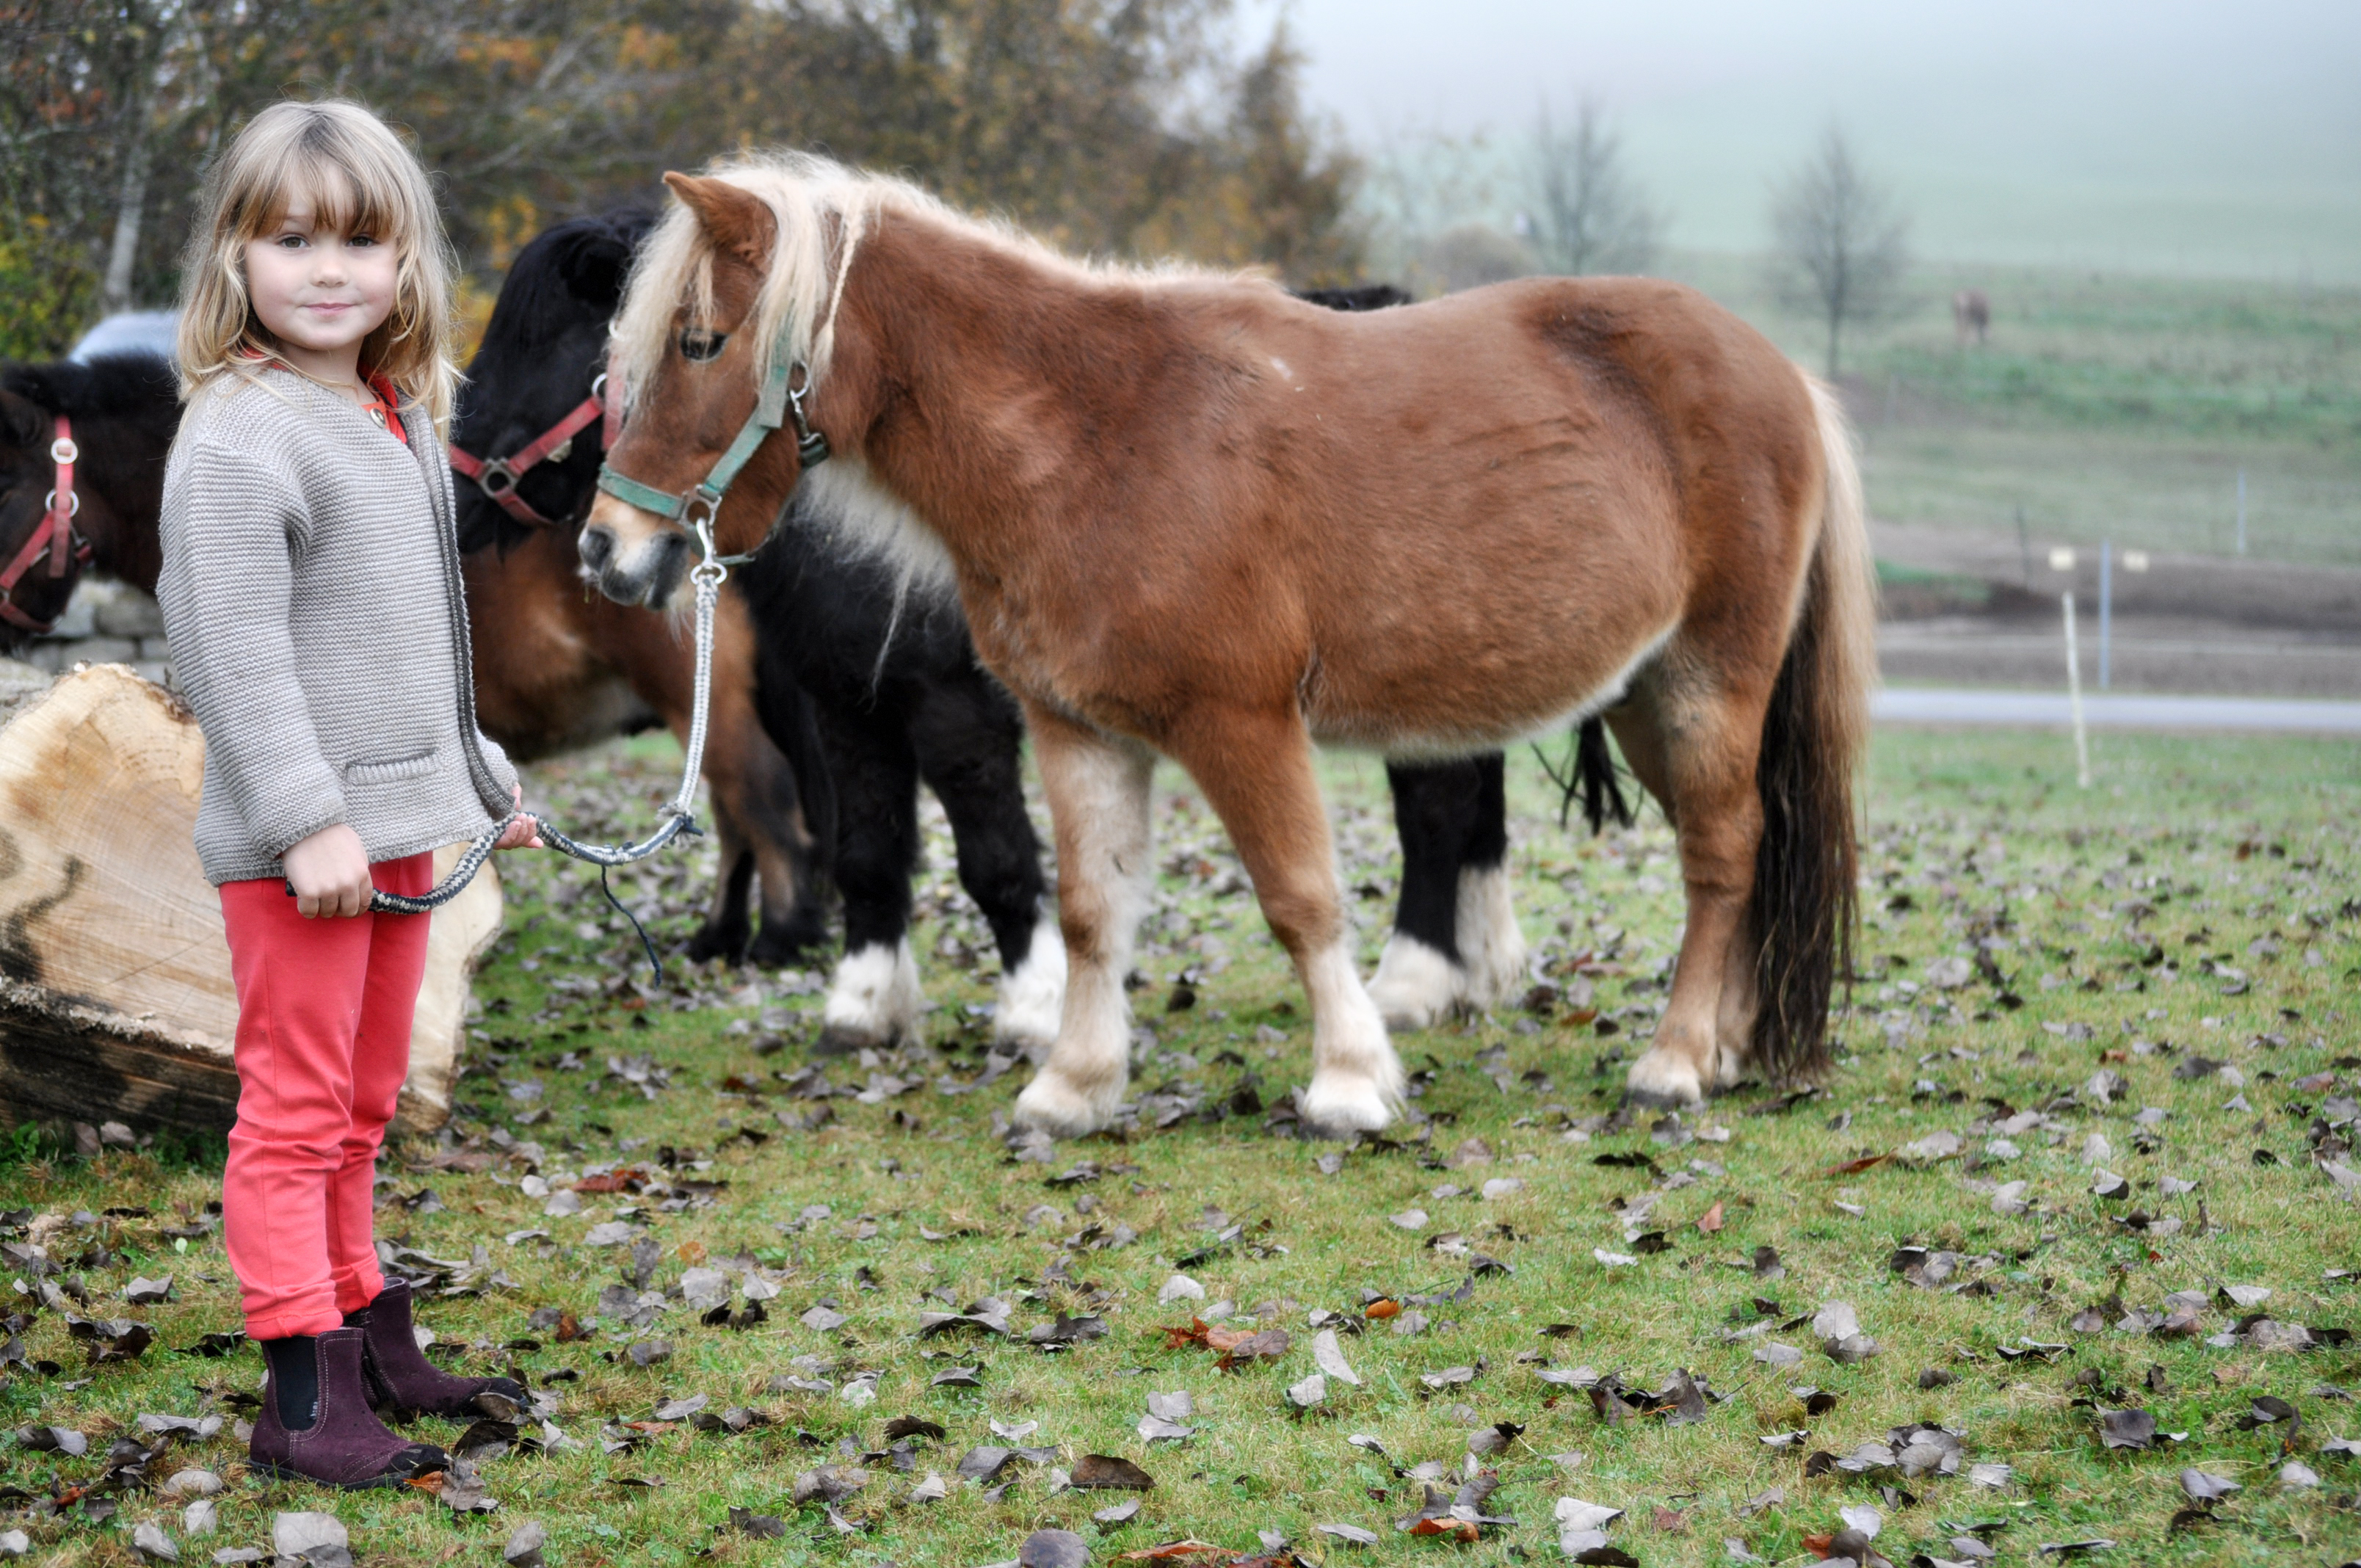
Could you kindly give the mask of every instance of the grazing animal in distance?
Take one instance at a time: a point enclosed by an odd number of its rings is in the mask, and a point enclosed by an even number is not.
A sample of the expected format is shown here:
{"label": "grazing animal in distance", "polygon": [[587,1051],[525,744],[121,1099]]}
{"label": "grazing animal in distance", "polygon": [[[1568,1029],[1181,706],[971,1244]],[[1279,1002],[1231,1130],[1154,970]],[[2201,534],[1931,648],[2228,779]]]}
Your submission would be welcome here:
{"label": "grazing animal in distance", "polygon": [[1852,792],[1874,672],[1873,599],[1856,459],[1835,397],[1739,319],[1686,287],[1638,279],[1529,280],[1367,313],[1323,311],[1251,278],[1082,266],[895,181],[796,154],[665,176],[676,200],[637,258],[614,339],[632,410],[579,539],[584,567],[619,601],[663,605],[681,580],[689,549],[674,520],[692,508],[726,551],[760,547],[800,486],[913,571],[955,584],[980,655],[1023,703],[1055,822],[1070,985],[1056,1045],[1016,1103],[1020,1121],[1065,1135],[1107,1125],[1128,1081],[1126,972],[1152,871],[1148,784],[1159,751],[1188,770],[1223,821],[1312,1002],[1313,1074],[1297,1106],[1306,1124],[1336,1132],[1382,1128],[1400,1107],[1404,1080],[1381,1017],[1356,972],[1311,747],[1324,740],[1411,760],[1466,756],[1598,715],[1676,830],[1688,915],[1666,1013],[1626,1082],[1636,1099],[1692,1105],[1746,1069],[1807,1073],[1825,1066],[1830,990],[1848,961],[1856,886]]}
{"label": "grazing animal in distance", "polygon": [[1966,289],[1956,292],[1953,301],[1956,343],[1962,349],[1971,341],[1980,347],[1987,343],[1991,321],[1991,304],[1986,291],[1980,289]]}

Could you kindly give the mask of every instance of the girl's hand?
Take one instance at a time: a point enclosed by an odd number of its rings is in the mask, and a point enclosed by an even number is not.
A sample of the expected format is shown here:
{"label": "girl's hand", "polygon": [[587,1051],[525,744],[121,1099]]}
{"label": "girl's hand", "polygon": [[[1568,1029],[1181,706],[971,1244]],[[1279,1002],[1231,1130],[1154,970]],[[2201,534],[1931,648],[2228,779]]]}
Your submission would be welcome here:
{"label": "girl's hand", "polygon": [[295,892],[300,915],[305,918],[355,917],[368,910],[373,890],[369,866],[362,842],[354,828],[341,824],[321,829],[290,848],[281,858],[285,877]]}
{"label": "girl's hand", "polygon": [[[512,821],[494,846],[496,850],[544,847],[538,834],[538,824],[536,818],[527,816]],[[512,786],[512,801],[521,807],[522,801],[521,785]]]}

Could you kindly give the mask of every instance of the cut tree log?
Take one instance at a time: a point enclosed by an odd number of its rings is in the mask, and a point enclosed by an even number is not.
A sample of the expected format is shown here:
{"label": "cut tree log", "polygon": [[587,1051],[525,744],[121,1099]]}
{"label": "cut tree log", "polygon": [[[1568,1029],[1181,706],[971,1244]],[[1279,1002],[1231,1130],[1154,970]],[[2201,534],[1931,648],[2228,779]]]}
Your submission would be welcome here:
{"label": "cut tree log", "polygon": [[[235,1118],[237,1087],[231,1052],[237,1012],[217,894],[203,876],[192,838],[203,773],[203,739],[192,715],[169,693],[119,664],[101,664],[63,676],[0,729],[0,1124],[122,1121],[137,1131],[161,1125],[225,1132]],[[396,1125],[428,1131],[448,1119],[474,967],[500,931],[503,905],[497,877],[487,865],[466,892],[432,916],[428,959]],[[457,859],[458,845],[437,853],[438,876]]]}

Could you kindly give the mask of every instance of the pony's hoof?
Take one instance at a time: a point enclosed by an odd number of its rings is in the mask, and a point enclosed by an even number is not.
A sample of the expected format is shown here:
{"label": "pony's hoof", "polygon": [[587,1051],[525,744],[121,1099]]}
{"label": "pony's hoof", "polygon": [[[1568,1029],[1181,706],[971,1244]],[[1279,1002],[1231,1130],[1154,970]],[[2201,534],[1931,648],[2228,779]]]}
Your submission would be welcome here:
{"label": "pony's hoof", "polygon": [[1079,1137],[1097,1131],[1111,1124],[1121,1094],[1121,1084],[1111,1084],[1104,1091],[1095,1094],[1077,1091],[1054,1072],[1045,1070],[1038,1074],[1016,1100],[1012,1116],[1016,1124],[1039,1129],[1057,1138]]}
{"label": "pony's hoof", "polygon": [[892,1033],[881,1033],[836,1024],[823,1025],[811,1048],[815,1057],[839,1058],[855,1055],[865,1049],[879,1050],[889,1049],[895,1044],[896,1036]]}
{"label": "pony's hoof", "polygon": [[1633,1104],[1666,1109],[1689,1110],[1702,1107],[1705,1102],[1704,1085],[1694,1067],[1653,1048],[1631,1065],[1627,1080],[1625,1100]]}
{"label": "pony's hoof", "polygon": [[683,957],[691,963],[701,963],[719,958],[734,966],[743,961],[748,950],[751,929],[743,921],[730,924],[708,923],[701,927],[682,948]]}
{"label": "pony's hoof", "polygon": [[1378,1084],[1367,1077],[1341,1075],[1316,1076],[1298,1100],[1298,1115],[1303,1128],[1315,1135],[1337,1137],[1381,1130],[1393,1120],[1393,1112]]}

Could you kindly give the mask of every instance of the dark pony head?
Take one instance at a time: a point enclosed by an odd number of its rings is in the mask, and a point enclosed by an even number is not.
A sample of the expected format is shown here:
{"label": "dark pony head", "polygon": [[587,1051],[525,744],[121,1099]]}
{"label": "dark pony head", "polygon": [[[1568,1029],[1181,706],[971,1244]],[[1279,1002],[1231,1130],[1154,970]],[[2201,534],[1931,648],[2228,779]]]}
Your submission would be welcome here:
{"label": "dark pony head", "polygon": [[[116,568],[127,541],[113,537],[126,526],[125,513],[153,514],[152,499],[178,420],[177,379],[168,360],[151,355],[127,354],[92,360],[21,364],[0,367],[0,569],[13,562],[43,518],[57,474],[50,452],[60,414],[71,421],[78,448],[75,489],[82,503],[75,520],[76,532],[100,548],[102,567]],[[9,589],[10,603],[34,621],[51,621],[63,611],[80,573],[75,564],[53,576],[45,559],[27,569]],[[0,620],[0,650],[20,647],[27,633]]]}
{"label": "dark pony head", "polygon": [[[560,223],[534,238],[519,253],[508,274],[460,392],[451,444],[481,459],[511,456],[533,442],[583,401],[604,367],[608,323],[617,308],[635,248],[654,220],[644,211],[628,209]],[[543,460],[518,480],[517,495],[541,515],[570,528],[591,498],[602,455],[599,424],[593,422],[576,436],[565,458]],[[531,527],[497,505],[475,482],[456,472],[460,549],[472,552],[496,543],[504,552],[526,540]]]}

